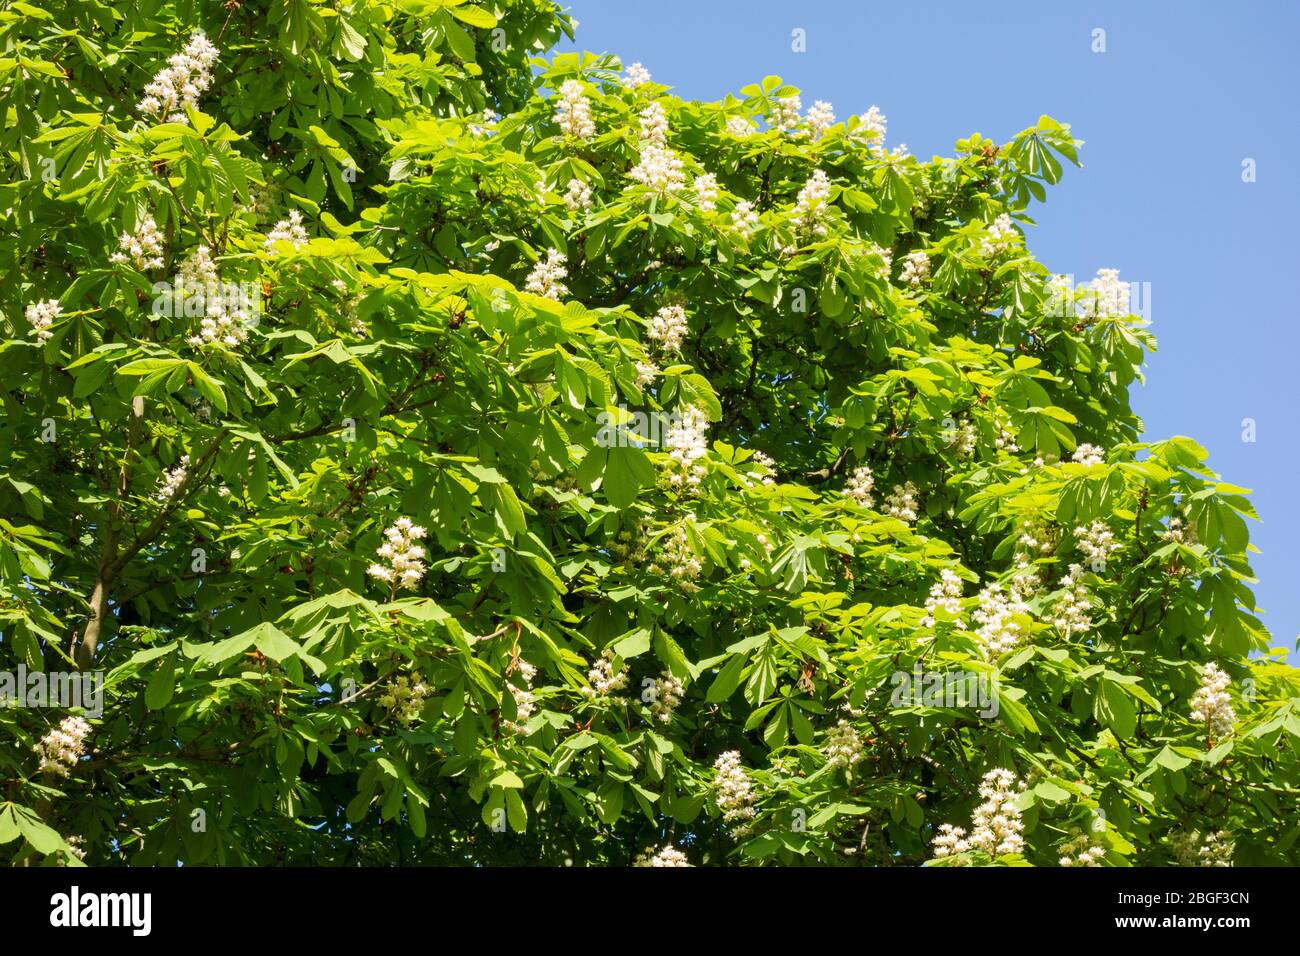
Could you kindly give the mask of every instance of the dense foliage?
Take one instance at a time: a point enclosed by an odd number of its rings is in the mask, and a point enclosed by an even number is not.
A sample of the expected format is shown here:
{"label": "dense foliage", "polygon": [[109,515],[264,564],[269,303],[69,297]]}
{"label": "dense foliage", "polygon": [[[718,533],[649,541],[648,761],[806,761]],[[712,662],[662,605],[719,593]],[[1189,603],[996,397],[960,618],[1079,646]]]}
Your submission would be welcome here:
{"label": "dense foliage", "polygon": [[[107,673],[103,713],[79,718],[54,707],[0,708],[0,845],[13,862],[106,864],[671,863],[1287,863],[1298,835],[1300,679],[1253,614],[1245,490],[1220,481],[1190,438],[1146,442],[1127,393],[1154,342],[1113,271],[1083,289],[1053,279],[1024,247],[1027,210],[1079,155],[1071,130],[1047,117],[1002,145],[975,134],[930,163],[886,147],[877,110],[841,122],[772,76],[716,104],[686,101],[610,56],[533,58],[573,27],[550,0],[210,1],[0,3],[0,108],[4,108],[0,314],[0,668]],[[955,674],[994,694],[984,702],[922,695]]]}

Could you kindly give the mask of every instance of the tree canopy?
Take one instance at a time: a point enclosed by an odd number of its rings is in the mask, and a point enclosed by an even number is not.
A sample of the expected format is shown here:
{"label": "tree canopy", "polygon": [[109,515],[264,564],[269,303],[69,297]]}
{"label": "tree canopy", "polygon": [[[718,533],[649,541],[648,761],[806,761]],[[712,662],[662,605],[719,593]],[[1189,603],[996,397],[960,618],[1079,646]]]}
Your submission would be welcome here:
{"label": "tree canopy", "polygon": [[1155,341],[1114,269],[1078,287],[1053,275],[1025,246],[1031,208],[1080,156],[1071,128],[1045,115],[1004,144],[974,133],[929,162],[886,144],[886,118],[874,107],[846,120],[772,76],[713,103],[690,101],[612,55],[546,54],[574,25],[551,0],[253,0],[237,3],[49,1],[0,4],[0,108],[4,109],[0,313],[0,670],[104,676],[102,712],[0,707],[0,847],[21,864],[415,864],[1251,865],[1289,863],[1299,831],[1300,677],[1259,622],[1250,585],[1247,491],[1219,479],[1192,438],[1147,439],[1127,394]]}

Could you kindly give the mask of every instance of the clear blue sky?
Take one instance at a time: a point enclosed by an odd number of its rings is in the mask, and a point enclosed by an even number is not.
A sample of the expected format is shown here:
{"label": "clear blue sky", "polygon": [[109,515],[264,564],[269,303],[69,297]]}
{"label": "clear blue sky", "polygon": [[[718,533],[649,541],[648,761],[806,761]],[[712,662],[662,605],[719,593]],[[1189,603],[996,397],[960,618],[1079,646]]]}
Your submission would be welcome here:
{"label": "clear blue sky", "polygon": [[[1300,89],[1300,3],[1121,2],[869,3],[858,0],[654,0],[569,0],[568,9],[580,22],[576,47],[640,62],[683,97],[714,100],[772,73],[801,88],[804,104],[828,99],[840,120],[875,103],[888,116],[888,144],[904,143],[919,157],[951,153],[954,140],[978,131],[1001,142],[1048,113],[1085,140],[1082,171],[1067,168],[1066,177],[1031,214],[1039,222],[1028,243],[1050,270],[1085,280],[1102,267],[1120,268],[1122,280],[1150,283],[1152,324],[1160,345],[1133,397],[1151,440],[1184,433],[1210,449],[1212,466],[1228,481],[1250,488],[1263,523],[1251,523],[1258,599],[1275,644],[1294,651],[1300,626],[1300,497],[1293,488],[1300,467],[1300,325],[1290,296],[1299,267],[1300,129],[1293,104]],[[793,29],[806,31],[806,53],[791,51]],[[1256,182],[1242,182],[1242,161],[1255,160]],[[1256,421],[1256,442],[1241,440],[1246,417]],[[1105,53],[1092,52],[1097,28],[1105,30]]]}

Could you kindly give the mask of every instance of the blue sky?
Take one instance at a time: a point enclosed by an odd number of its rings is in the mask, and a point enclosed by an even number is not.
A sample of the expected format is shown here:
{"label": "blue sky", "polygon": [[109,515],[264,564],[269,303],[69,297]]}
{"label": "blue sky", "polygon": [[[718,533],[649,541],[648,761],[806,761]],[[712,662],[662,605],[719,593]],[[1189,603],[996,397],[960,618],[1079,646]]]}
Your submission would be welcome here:
{"label": "blue sky", "polygon": [[[1088,280],[1102,267],[1120,268],[1122,279],[1150,284],[1150,317],[1160,345],[1133,397],[1150,439],[1189,434],[1210,450],[1212,466],[1228,481],[1251,489],[1263,522],[1251,526],[1259,603],[1276,645],[1295,650],[1300,624],[1300,499],[1291,486],[1299,469],[1300,333],[1289,291],[1300,257],[1296,226],[1300,211],[1300,127],[1293,114],[1300,73],[1293,46],[1300,29],[1300,3],[1125,2],[865,3],[860,0],[809,0],[800,4],[770,0],[569,0],[568,9],[580,22],[576,47],[639,61],[679,95],[712,101],[772,73],[801,88],[805,106],[817,99],[831,100],[840,119],[876,104],[888,117],[888,145],[904,143],[919,157],[951,153],[954,141],[976,131],[1002,142],[1044,113],[1069,124],[1085,142],[1082,171],[1069,168],[1044,205],[1031,207],[1030,247],[1051,270]],[[806,53],[792,52],[792,30],[805,30]],[[1255,442],[1243,441],[1243,419],[1255,420]],[[1245,159],[1255,160],[1255,182],[1242,182]],[[1105,52],[1092,52],[1097,29],[1105,30]]]}

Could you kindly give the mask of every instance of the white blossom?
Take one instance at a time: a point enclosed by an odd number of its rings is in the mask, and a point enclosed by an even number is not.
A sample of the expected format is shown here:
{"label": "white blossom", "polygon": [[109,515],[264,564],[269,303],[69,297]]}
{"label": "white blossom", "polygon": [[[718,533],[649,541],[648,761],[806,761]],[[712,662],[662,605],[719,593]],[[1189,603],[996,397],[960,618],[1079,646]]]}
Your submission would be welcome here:
{"label": "white blossom", "polygon": [[589,687],[582,688],[582,693],[590,697],[604,698],[628,686],[628,669],[624,664],[615,669],[613,652],[606,649],[588,672]]}
{"label": "white blossom", "polygon": [[1085,291],[1080,303],[1083,315],[1089,318],[1123,316],[1131,314],[1131,284],[1119,280],[1119,270],[1111,268],[1098,269],[1097,278],[1090,283],[1082,286]]}
{"label": "white blossom", "polygon": [[911,523],[917,520],[918,490],[914,482],[908,481],[902,485],[895,485],[892,491],[885,500],[885,511],[890,515],[906,522]]}
{"label": "white blossom", "polygon": [[646,334],[649,339],[658,343],[664,352],[679,352],[683,341],[689,329],[688,322],[684,309],[678,305],[661,307],[652,319]]}
{"label": "white blossom", "polygon": [[405,675],[401,675],[387,685],[385,692],[376,698],[378,703],[392,711],[397,720],[408,727],[419,720],[425,703],[431,692],[431,688],[422,680],[418,678],[413,680]]}
{"label": "white blossom", "polygon": [[35,751],[40,758],[39,771],[46,772],[58,777],[67,777],[73,768],[85,753],[85,742],[92,729],[90,724],[84,718],[77,716],[64,717],[58,727],[51,730],[36,743]]}
{"label": "white blossom", "polygon": [[639,62],[635,62],[626,68],[624,77],[622,79],[623,84],[629,88],[635,88],[651,81],[651,73]]}
{"label": "white blossom", "polygon": [[687,522],[680,524],[662,538],[655,560],[649,568],[654,573],[668,575],[676,586],[686,593],[692,593],[698,589],[695,580],[703,569],[703,561],[692,548],[686,525],[692,520],[688,517]]}
{"label": "white blossom", "polygon": [[665,477],[668,487],[680,493],[696,490],[707,471],[704,461],[708,451],[707,435],[708,421],[706,414],[700,408],[692,406],[684,409],[676,416],[664,436],[664,446],[669,455]]}
{"label": "white blossom", "polygon": [[1060,847],[1059,865],[1063,867],[1099,867],[1106,854],[1106,848],[1098,843],[1090,833],[1078,833]]}
{"label": "white blossom", "polygon": [[740,116],[733,115],[727,117],[725,128],[726,132],[730,135],[739,138],[744,138],[753,134],[755,128],[752,123],[747,119]]}
{"label": "white blossom", "polygon": [[633,864],[637,867],[692,867],[685,854],[671,845],[667,845],[656,852],[649,850],[643,852]]}
{"label": "white blossom", "polygon": [[159,484],[154,496],[156,500],[166,502],[173,498],[182,486],[188,474],[190,460],[188,455],[183,455],[175,467],[161,475],[159,479]]}
{"label": "white blossom", "polygon": [[940,570],[940,579],[932,585],[925,606],[926,613],[921,622],[922,627],[933,628],[936,622],[935,611],[942,609],[948,617],[954,619],[955,626],[959,629],[965,629],[965,623],[960,620],[962,598],[964,585],[962,579],[951,569],[945,568]]}
{"label": "white blossom", "polygon": [[1211,661],[1203,668],[1201,684],[1191,699],[1191,719],[1207,728],[1209,736],[1216,738],[1226,736],[1232,732],[1236,717],[1228,690],[1231,683],[1230,676]]}
{"label": "white blossom", "polygon": [[913,288],[919,288],[929,278],[930,270],[930,261],[928,255],[923,251],[918,250],[910,253],[904,257],[902,269],[900,275],[900,282]]}
{"label": "white blossom", "polygon": [[156,119],[174,123],[188,124],[185,106],[196,107],[200,96],[212,84],[211,70],[221,52],[210,43],[202,30],[194,31],[181,53],[170,56],[167,67],[158,72],[144,90],[145,96],[136,107],[140,112]]}
{"label": "white blossom", "polygon": [[274,253],[278,242],[287,242],[292,245],[294,249],[299,249],[308,243],[308,237],[302,222],[301,212],[295,209],[289,212],[288,218],[278,221],[267,235],[264,244],[266,251]]}
{"label": "white blossom", "polygon": [[583,140],[589,140],[595,135],[596,129],[591,113],[590,103],[584,92],[582,84],[578,80],[569,79],[562,84],[559,91],[554,119],[564,134]]}
{"label": "white blossom", "polygon": [[986,227],[986,235],[981,239],[980,254],[986,257],[991,257],[1002,251],[1013,242],[1019,235],[1011,217],[1004,213],[998,216],[993,223]]}
{"label": "white blossom", "polygon": [[813,139],[818,139],[834,124],[835,120],[832,104],[826,101],[818,100],[809,109],[807,115],[807,123]]}
{"label": "white blossom", "polygon": [[715,174],[701,174],[694,179],[694,188],[697,204],[702,211],[711,212],[715,210],[719,191],[717,180]]}
{"label": "white blossom", "polygon": [[979,850],[993,856],[1023,852],[1023,824],[1020,811],[1014,804],[1025,787],[1012,771],[998,768],[986,772],[978,792],[984,802],[973,811],[971,832],[967,837],[964,829],[945,824],[939,827],[938,834],[932,842],[936,858],[948,857],[971,850]]}
{"label": "white blossom", "polygon": [[563,280],[567,277],[566,256],[552,247],[547,252],[547,257],[536,262],[525,282],[525,291],[558,301],[569,291]]}
{"label": "white blossom", "polygon": [[163,239],[152,216],[146,215],[140,222],[134,234],[123,232],[119,238],[119,250],[110,256],[110,262],[114,264],[129,264],[140,271],[162,267],[164,263],[163,254]]}
{"label": "white blossom", "polygon": [[51,338],[53,334],[50,328],[54,321],[61,313],[60,300],[50,299],[28,305],[25,310],[25,319],[33,328],[37,341],[42,344]]}
{"label": "white blossom", "polygon": [[874,483],[874,476],[870,468],[864,465],[857,468],[850,477],[844,490],[844,494],[853,500],[856,505],[870,508],[874,502],[873,493]]}
{"label": "white blossom", "polygon": [[662,723],[670,723],[675,711],[684,697],[685,690],[682,682],[666,669],[658,679],[653,680],[647,690],[650,697],[649,708],[653,716]]}
{"label": "white blossom", "polygon": [[722,753],[714,763],[715,774],[716,804],[722,812],[724,821],[730,823],[752,819],[756,813],[751,804],[754,798],[749,780],[742,768],[739,751],[732,750]]}
{"label": "white blossom", "polygon": [[1087,564],[1095,571],[1103,571],[1108,556],[1121,546],[1115,541],[1113,533],[1102,520],[1094,520],[1090,525],[1076,527],[1074,531],[1077,547],[1084,556]]}
{"label": "white blossom", "polygon": [[399,517],[394,524],[384,531],[384,541],[377,551],[378,562],[371,564],[367,573],[373,577],[391,585],[393,589],[401,588],[415,590],[425,573],[425,548],[416,543],[427,535],[426,529],[413,523],[409,518]]}
{"label": "white blossom", "polygon": [[831,186],[829,178],[823,170],[817,168],[798,193],[794,211],[794,220],[798,228],[819,237],[827,235],[827,228],[823,220],[828,207],[827,203]]}
{"label": "white blossom", "polygon": [[865,113],[860,116],[860,123],[855,128],[852,134],[856,137],[869,139],[869,148],[875,151],[882,151],[886,134],[887,118],[874,104]]}
{"label": "white blossom", "polygon": [[673,150],[665,146],[649,142],[642,146],[638,163],[628,172],[629,178],[661,195],[681,189],[684,183],[684,174],[682,161]]}
{"label": "white blossom", "polygon": [[826,744],[822,751],[831,767],[837,768],[850,769],[864,758],[862,736],[855,730],[850,722],[841,718],[828,736]]}
{"label": "white blossom", "polygon": [[1053,625],[1067,639],[1074,634],[1084,632],[1092,628],[1092,621],[1088,614],[1092,604],[1083,580],[1084,570],[1080,564],[1071,564],[1067,574],[1062,583],[1062,592],[1052,609]]}
{"label": "white blossom", "polygon": [[802,103],[798,95],[778,98],[773,105],[772,111],[768,117],[769,126],[783,133],[796,130],[800,122],[800,113],[802,109]]}
{"label": "white blossom", "polygon": [[737,202],[732,214],[733,226],[740,235],[746,239],[750,237],[759,224],[759,217],[751,202],[744,200]]}
{"label": "white blossom", "polygon": [[581,180],[573,177],[569,182],[564,199],[566,207],[573,212],[588,211],[592,205],[592,192],[590,186]]}
{"label": "white blossom", "polygon": [[1224,867],[1232,867],[1232,858],[1235,848],[1235,842],[1232,838],[1230,832],[1222,830],[1206,833],[1195,830],[1178,832],[1171,836],[1171,843],[1174,856],[1179,866]]}
{"label": "white blossom", "polygon": [[1029,614],[1029,608],[1015,591],[1008,595],[997,582],[984,587],[979,596],[978,604],[971,616],[978,625],[975,635],[983,650],[986,659],[993,660],[1019,646],[1028,634],[1015,617]]}
{"label": "white blossom", "polygon": [[1089,467],[1104,463],[1106,453],[1104,448],[1087,443],[1079,443],[1072,455],[1072,461]]}
{"label": "white blossom", "polygon": [[645,143],[660,146],[666,145],[669,126],[667,116],[662,104],[656,101],[649,104],[641,111],[639,124],[641,141]]}
{"label": "white blossom", "polygon": [[635,383],[638,388],[644,389],[652,385],[661,372],[660,368],[652,361],[635,362],[636,378]]}

